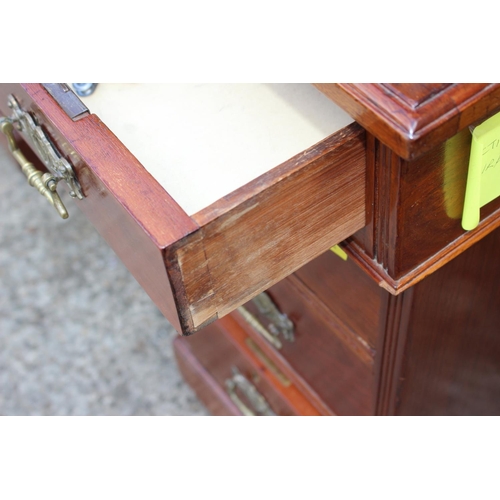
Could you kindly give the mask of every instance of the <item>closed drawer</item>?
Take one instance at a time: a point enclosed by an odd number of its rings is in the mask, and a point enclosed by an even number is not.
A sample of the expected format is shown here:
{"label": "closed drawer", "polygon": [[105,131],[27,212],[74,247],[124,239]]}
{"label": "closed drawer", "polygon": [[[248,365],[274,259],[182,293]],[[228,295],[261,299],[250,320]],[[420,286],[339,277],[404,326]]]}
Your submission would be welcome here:
{"label": "closed drawer", "polygon": [[[103,84],[87,102],[91,112],[95,108],[100,115],[87,114],[74,122],[41,84],[1,84],[0,89],[0,110],[7,116],[6,102],[9,95],[14,95],[21,107],[32,115],[76,173],[85,198],[75,202],[111,246],[168,319],[179,331],[188,334],[225,315],[294,271],[365,225],[365,135],[362,129],[317,90],[308,86],[234,86],[202,88],[147,87],[143,93],[140,85],[109,87]],[[220,156],[222,169],[214,172]]]}
{"label": "closed drawer", "polygon": [[365,272],[350,257],[345,261],[329,250],[294,273],[330,310],[346,328],[352,332],[372,349],[376,349],[380,324],[381,311],[385,304],[384,297],[388,294]]}
{"label": "closed drawer", "polygon": [[277,415],[281,416],[302,415],[318,415],[317,410],[295,386],[281,373],[275,367],[263,362],[261,354],[255,355],[255,348],[245,331],[229,316],[206,327],[203,334],[185,338],[179,337],[173,342],[178,364],[182,374],[213,415]]}
{"label": "closed drawer", "polygon": [[[293,275],[268,289],[267,293],[281,314],[286,315],[293,325],[293,337],[278,326],[254,299],[232,314],[266,353],[309,397],[321,409],[339,415],[369,415],[374,413],[374,392],[375,388],[373,352],[341,324],[337,319],[300,280]],[[274,341],[268,338],[274,337]]]}

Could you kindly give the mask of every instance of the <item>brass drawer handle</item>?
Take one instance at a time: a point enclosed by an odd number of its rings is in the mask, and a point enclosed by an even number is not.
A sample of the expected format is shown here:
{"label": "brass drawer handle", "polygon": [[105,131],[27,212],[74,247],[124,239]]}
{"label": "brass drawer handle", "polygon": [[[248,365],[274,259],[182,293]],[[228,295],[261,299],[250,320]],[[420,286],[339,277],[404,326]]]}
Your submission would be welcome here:
{"label": "brass drawer handle", "polygon": [[33,164],[28,161],[17,145],[14,138],[12,125],[6,118],[0,117],[0,129],[2,133],[6,135],[10,151],[21,167],[22,171],[27,178],[29,184],[34,187],[49,201],[51,205],[55,207],[60,216],[64,219],[68,218],[68,213],[56,190],[57,184],[55,177],[48,173],[43,173],[35,168]]}
{"label": "brass drawer handle", "polygon": [[291,382],[272,360],[271,360],[249,336],[245,340],[246,345],[248,346],[253,353],[264,365],[276,378],[283,386],[288,387],[291,385]]}
{"label": "brass drawer handle", "polygon": [[266,292],[262,292],[251,300],[256,306],[260,314],[262,314],[269,322],[267,329],[275,336],[282,335],[284,339],[290,342],[294,342],[294,326],[292,322],[286,314],[282,313],[274,303],[271,298]]}
{"label": "brass drawer handle", "polygon": [[[27,178],[29,184],[37,189],[39,193],[43,195],[56,210],[63,219],[68,218],[68,213],[57,192],[57,183],[64,178],[70,188],[70,195],[76,198],[83,199],[81,188],[71,166],[56,150],[41,128],[35,122],[30,114],[21,109],[15,97],[10,95],[8,99],[8,105],[13,111],[12,118],[0,117],[0,130],[7,138],[9,149]],[[36,149],[50,173],[44,173],[36,169],[32,163],[28,161],[17,145],[14,135],[14,126],[20,131],[25,133]]]}
{"label": "brass drawer handle", "polygon": [[239,306],[238,310],[243,317],[254,329],[277,349],[281,349],[282,345],[279,335],[281,334],[284,339],[290,342],[295,341],[294,330],[294,325],[287,315],[281,312],[274,303],[271,298],[265,291],[254,297],[251,302],[256,306],[259,313],[266,318],[269,323],[265,326],[252,314],[243,306]]}
{"label": "brass drawer handle", "polygon": [[[276,416],[265,399],[258,391],[254,385],[246,378],[245,378],[237,368],[233,366],[232,368],[233,376],[225,381],[226,390],[232,400],[244,416],[254,416],[258,415],[263,416]],[[253,409],[249,408],[240,398],[236,393],[237,389],[241,391],[251,404]]]}
{"label": "brass drawer handle", "polygon": [[243,317],[248,324],[258,333],[263,337],[277,349],[282,349],[282,343],[277,336],[275,336],[268,331],[259,321],[256,317],[251,314],[244,306],[238,307],[238,311]]}

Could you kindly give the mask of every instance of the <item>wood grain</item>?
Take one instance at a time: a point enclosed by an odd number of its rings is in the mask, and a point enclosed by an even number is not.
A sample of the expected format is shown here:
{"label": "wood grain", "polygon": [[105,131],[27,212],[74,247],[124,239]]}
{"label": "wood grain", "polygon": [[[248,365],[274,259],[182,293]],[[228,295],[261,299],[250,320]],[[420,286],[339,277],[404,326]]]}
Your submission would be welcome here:
{"label": "wood grain", "polygon": [[[366,227],[347,242],[347,250],[363,269],[370,268],[369,273],[380,286],[394,294],[401,293],[444,265],[500,225],[500,197],[481,208],[481,221],[477,228],[471,231],[462,230],[461,220],[470,152],[471,136],[469,130],[465,130],[413,161],[405,161],[379,141],[375,141],[375,163],[367,163],[367,171],[375,171],[374,184],[367,184],[367,190],[376,192],[372,221]],[[373,234],[370,238],[365,233],[371,230]]]}
{"label": "wood grain", "polygon": [[[399,294],[444,265],[497,227],[500,222],[500,199],[494,200],[481,209],[481,222],[477,228],[469,232],[462,230],[461,221],[470,153],[471,135],[465,125],[483,120],[497,110],[499,105],[498,85],[472,84],[321,84],[324,92],[351,92],[359,98],[355,103],[366,112],[364,125],[369,129],[368,121],[373,128],[372,133],[367,133],[367,225],[350,237],[347,244],[350,253],[359,264],[381,286],[392,294]],[[395,129],[410,130],[427,138],[423,147],[410,160],[384,137],[381,124],[377,120],[385,120]],[[352,103],[349,99],[342,101],[339,97],[338,104],[349,107]]]}
{"label": "wood grain", "polygon": [[294,275],[302,281],[320,301],[324,303],[331,313],[333,313],[344,326],[344,330],[352,332],[351,335],[360,339],[365,348],[372,356],[377,344],[378,333],[380,328],[380,314],[384,296],[387,292],[378,286],[357,264],[353,258],[344,261],[329,250],[300,269]]}
{"label": "wood grain", "polygon": [[[365,150],[364,131],[354,123],[325,141],[278,167],[194,217],[195,221],[202,227],[204,249],[211,278],[211,288],[207,285],[204,292],[196,291],[204,299],[201,305],[189,295],[185,301],[189,304],[193,330],[213,319],[223,316],[280,280],[365,225]],[[168,258],[178,261],[185,289],[189,290],[188,282],[199,280],[199,267],[190,260],[180,258],[178,248]],[[190,235],[182,245],[190,245]]]}
{"label": "wood grain", "polygon": [[[266,357],[272,361],[278,368],[297,388],[320,415],[336,415],[334,409],[326,402],[321,397],[311,385],[308,380],[303,377],[299,370],[296,369],[294,363],[290,363],[286,358],[281,355],[255,330],[241,314],[238,309],[219,321],[223,321],[227,318],[232,318],[246,334],[262,351]],[[246,304],[244,307],[253,312],[255,318],[260,319],[253,309]],[[261,322],[262,326],[267,323]]]}
{"label": "wood grain", "polygon": [[452,86],[452,84],[440,83],[386,83],[382,85],[400,99],[404,101],[408,106],[414,109],[433,98],[438,94],[448,89]]}
{"label": "wood grain", "polygon": [[376,369],[376,415],[393,415],[398,402],[401,368],[403,364],[403,355],[406,344],[407,330],[413,303],[413,289],[398,296],[386,294],[384,302],[384,311],[383,322],[377,348]]}
{"label": "wood grain", "polygon": [[344,84],[319,83],[314,85],[345,110],[360,124],[398,155],[407,160],[414,159],[445,141],[473,123],[500,111],[500,84],[380,84],[376,83]]}
{"label": "wood grain", "polygon": [[51,138],[75,168],[86,196],[79,206],[174,326],[185,334],[193,333],[215,319],[224,315],[289,274],[331,246],[365,225],[365,154],[364,131],[355,123],[282,164],[225,197],[191,218],[147,172],[137,160],[94,114],[74,123],[39,83],[19,86],[2,85],[0,98],[4,103],[9,92],[16,94],[24,108],[34,113]]}
{"label": "wood grain", "polygon": [[[315,402],[319,400],[336,415],[368,415],[374,413],[374,380],[373,353],[330,311],[318,301],[317,297],[293,275],[269,289],[268,293],[280,311],[288,316],[295,328],[295,342],[287,341],[281,337],[282,347],[278,350],[248,325],[245,329],[266,353],[308,396],[310,400]],[[252,313],[263,325],[267,325],[265,317],[261,316],[253,304],[248,302],[244,307]]]}
{"label": "wood grain", "polygon": [[355,233],[349,239],[356,242],[364,251],[369,258],[374,259],[375,255],[375,244],[374,240],[376,232],[376,220],[375,215],[377,207],[377,202],[379,193],[377,188],[376,165],[377,140],[372,134],[366,133],[366,189],[365,193],[366,207],[366,225]]}
{"label": "wood grain", "polygon": [[[317,410],[293,384],[284,386],[274,374],[249,348],[245,341],[249,336],[231,316],[227,317],[206,327],[202,335],[196,335],[181,339],[182,343],[178,342],[179,345],[185,345],[219,387],[225,392],[224,386],[225,380],[232,376],[231,367],[235,366],[252,383],[267,401],[275,413],[279,415],[318,415]],[[193,385],[194,390],[198,390],[200,399],[210,401],[214,394],[204,395],[205,388]]]}
{"label": "wood grain", "polygon": [[192,352],[189,345],[184,337],[179,337],[173,340],[173,350],[179,370],[185,380],[191,387],[202,402],[213,416],[241,416],[241,413],[231,399],[224,389],[204,367],[200,361]]}
{"label": "wood grain", "polygon": [[319,415],[318,409],[295,383],[283,383],[282,373],[277,374],[276,369],[281,372],[280,368],[275,366],[271,370],[269,360],[263,360],[262,353],[259,357],[254,349],[250,349],[249,337],[246,330],[241,327],[239,322],[235,321],[236,312],[221,319],[218,323],[225,335],[239,351],[253,363],[256,367],[260,376],[265,377],[276,392],[286,399],[287,404],[293,408],[292,412],[297,415],[310,416],[315,416]]}
{"label": "wood grain", "polygon": [[[333,294],[336,280],[357,289],[358,283],[333,267],[327,271],[314,261],[296,273],[305,273],[308,267],[319,266],[314,279],[300,278],[315,295],[307,308],[294,291],[293,276],[271,288],[275,302],[300,326],[308,345],[291,344],[278,351],[254,332],[250,334],[291,379],[311,389],[304,391],[317,407],[317,397],[336,413],[348,415],[356,403],[353,394],[363,393],[364,406],[358,414],[399,415],[500,415],[500,343],[498,334],[500,322],[498,249],[500,245],[500,199],[482,208],[480,225],[474,231],[463,231],[460,221],[471,136],[466,125],[488,116],[498,108],[497,86],[432,84],[422,85],[392,84],[378,87],[380,115],[401,112],[397,126],[416,132],[416,142],[409,141],[399,152],[384,140],[384,130],[367,135],[367,189],[373,202],[367,225],[342,244],[351,260],[366,277],[374,279],[381,287],[375,294],[377,307],[364,310],[348,292],[337,298]],[[329,326],[320,320],[325,303],[351,329],[375,345],[373,369],[364,377],[366,365],[340,334],[328,338]],[[350,390],[337,386],[342,377],[357,381]],[[366,293],[360,286],[358,295],[370,296],[370,284]],[[329,293],[321,291],[322,284],[333,287]],[[409,143],[413,156],[403,157]],[[370,339],[367,330],[377,332]]]}
{"label": "wood grain", "polygon": [[0,89],[0,105],[4,114],[8,94],[12,93],[17,97],[24,109],[33,113],[59,149],[74,168],[86,198],[74,203],[87,217],[117,254],[166,317],[177,329],[181,329],[173,294],[164,264],[163,249],[197,228],[196,223],[190,219],[96,116],[92,115],[75,122],[70,119],[40,84],[1,84]]}
{"label": "wood grain", "polygon": [[404,350],[396,356],[403,364],[396,376],[399,397],[394,412],[400,415],[500,415],[500,338],[499,334],[500,316],[499,297],[500,269],[498,262],[498,250],[500,243],[500,231],[496,230],[456,258],[415,286],[410,318],[405,334],[407,338]]}

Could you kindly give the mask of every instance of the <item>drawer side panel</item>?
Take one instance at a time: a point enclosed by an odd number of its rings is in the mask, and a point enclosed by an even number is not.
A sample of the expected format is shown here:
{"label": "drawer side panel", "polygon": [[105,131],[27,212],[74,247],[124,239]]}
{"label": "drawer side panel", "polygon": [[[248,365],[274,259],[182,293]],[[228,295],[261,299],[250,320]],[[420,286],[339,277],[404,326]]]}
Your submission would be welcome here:
{"label": "drawer side panel", "polygon": [[[98,118],[92,115],[74,123],[40,84],[1,84],[0,89],[0,109],[4,114],[9,115],[6,105],[8,95],[13,93],[24,109],[32,113],[53,142],[72,165],[80,182],[85,198],[75,203],[119,257],[173,326],[180,330],[177,308],[163,259],[163,248],[198,228],[196,224],[185,214],[171,197],[156,182]],[[69,213],[74,209],[70,205]]]}
{"label": "drawer side panel", "polygon": [[[314,150],[292,159],[281,169],[279,178],[273,183],[268,177],[254,181],[260,186],[267,184],[266,188],[207,223],[202,229],[204,249],[211,277],[211,285],[216,294],[198,292],[186,301],[191,305],[192,320],[194,329],[212,319],[224,316],[256,295],[292,273],[300,267],[363,227],[366,222],[365,191],[366,185],[365,132],[354,123]],[[182,277],[186,290],[197,289],[187,284],[199,281],[198,269],[190,260],[179,260]],[[256,189],[252,182],[247,188],[241,190],[240,195],[245,196],[245,189],[252,191]],[[197,304],[196,295],[204,298],[203,304]],[[288,177],[283,171],[288,166],[292,172]],[[297,169],[296,162],[307,162]]]}

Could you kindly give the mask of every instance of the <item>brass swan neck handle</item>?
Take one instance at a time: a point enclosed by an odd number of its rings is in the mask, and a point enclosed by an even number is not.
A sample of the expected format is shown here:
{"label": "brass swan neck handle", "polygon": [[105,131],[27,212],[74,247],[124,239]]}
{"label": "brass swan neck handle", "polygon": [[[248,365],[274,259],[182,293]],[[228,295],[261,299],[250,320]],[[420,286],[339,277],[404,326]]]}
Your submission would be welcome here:
{"label": "brass swan neck handle", "polygon": [[58,179],[49,173],[44,173],[36,169],[32,163],[27,160],[17,144],[14,135],[13,126],[10,120],[4,117],[0,117],[0,130],[7,138],[9,148],[12,154],[20,166],[30,185],[36,188],[49,202],[57,211],[62,218],[66,219],[69,215],[65,207],[56,190]]}

